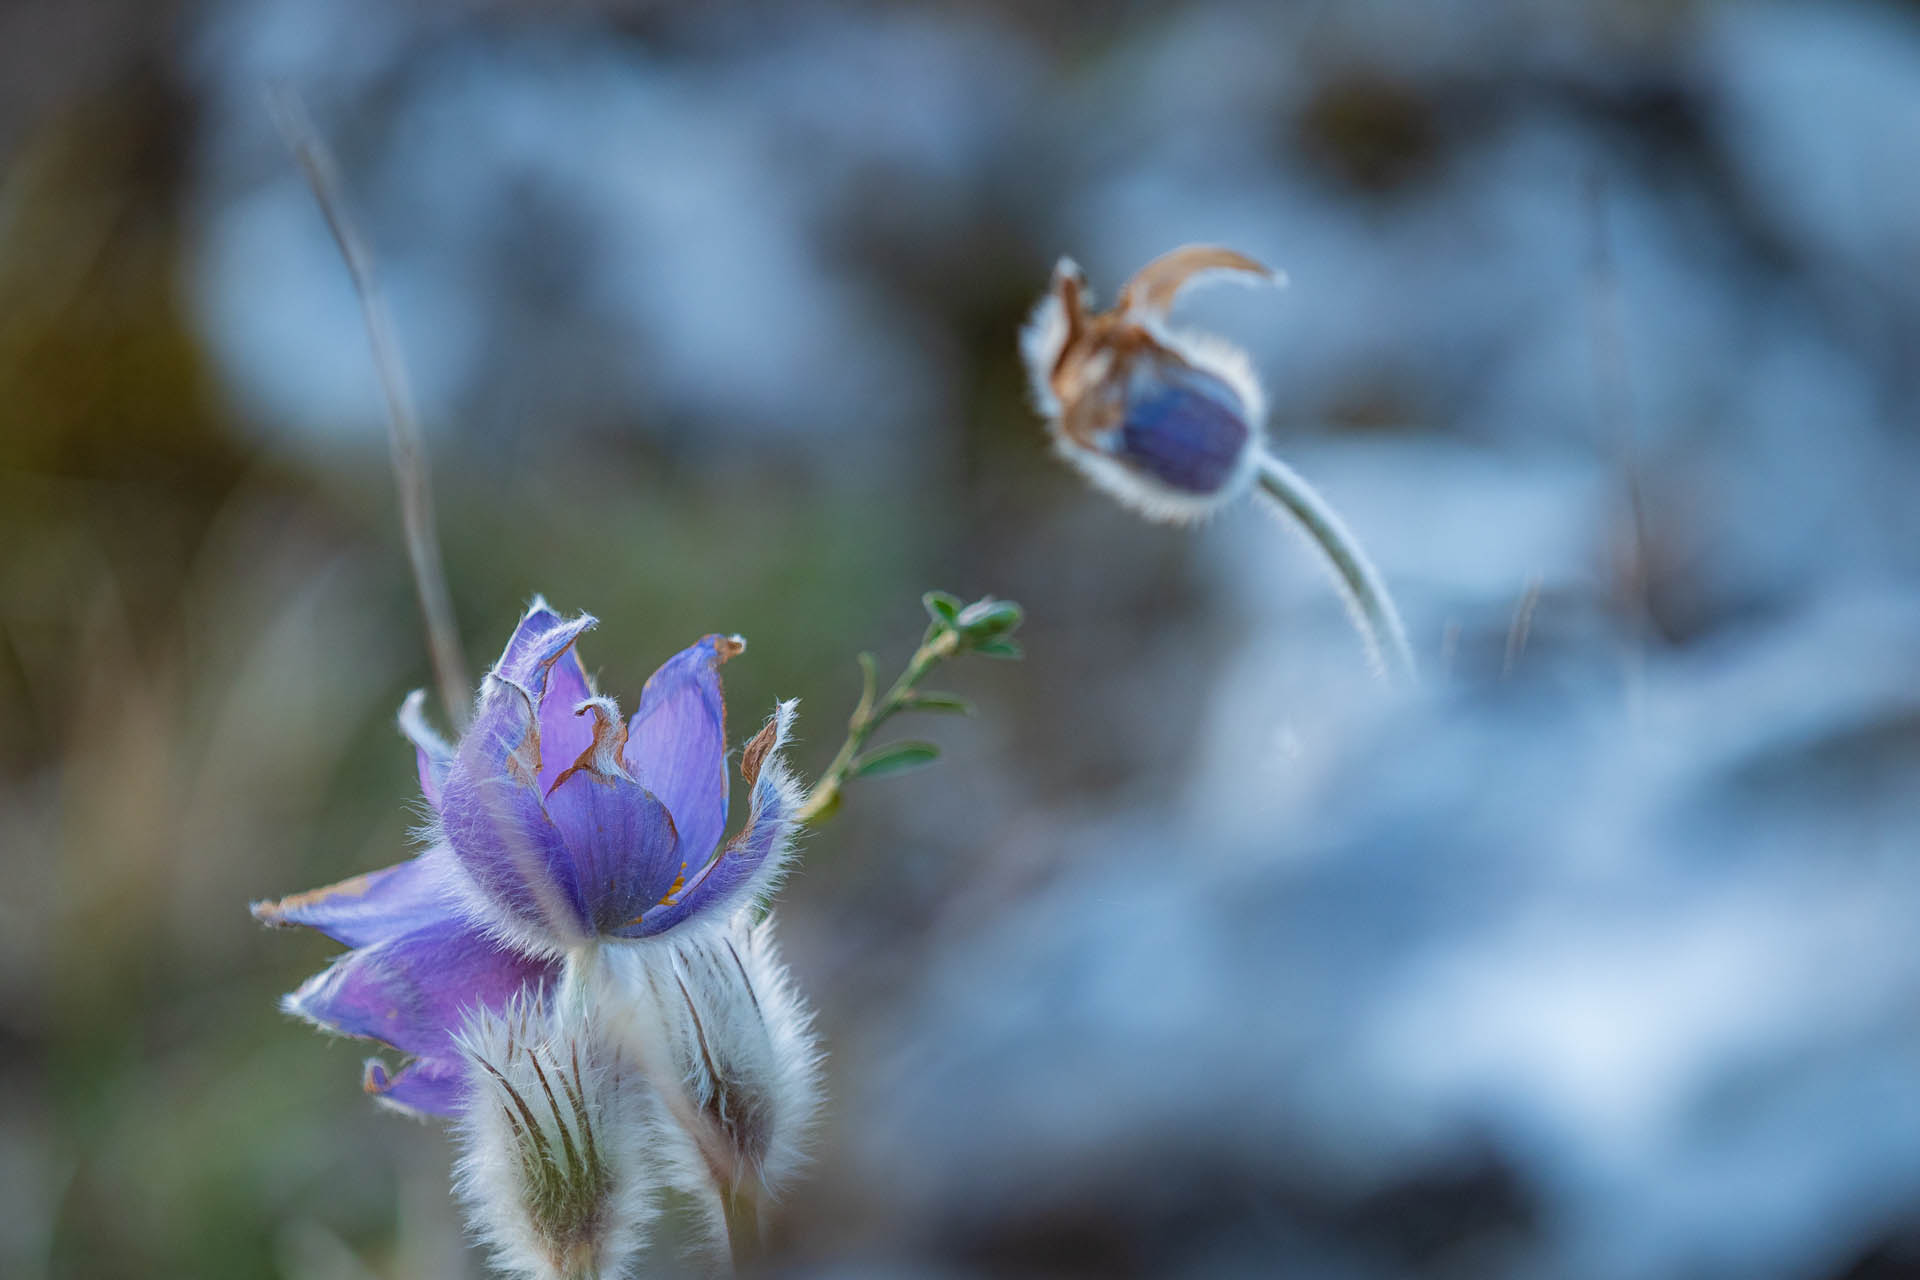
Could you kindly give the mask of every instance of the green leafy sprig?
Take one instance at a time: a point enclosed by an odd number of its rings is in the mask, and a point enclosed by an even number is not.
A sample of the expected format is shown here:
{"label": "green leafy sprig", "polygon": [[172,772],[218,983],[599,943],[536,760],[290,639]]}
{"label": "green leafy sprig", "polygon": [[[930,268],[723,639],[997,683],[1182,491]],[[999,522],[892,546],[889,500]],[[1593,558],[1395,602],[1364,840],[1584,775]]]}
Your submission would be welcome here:
{"label": "green leafy sprig", "polygon": [[840,805],[845,785],[850,779],[902,773],[929,764],[939,756],[939,748],[927,741],[903,740],[868,749],[868,742],[876,730],[898,712],[911,710],[971,714],[972,707],[956,694],[919,690],[920,682],[942,662],[968,652],[999,659],[1019,659],[1022,650],[1012,636],[1024,615],[1018,603],[986,597],[964,606],[955,596],[934,590],[922,598],[931,621],[921,643],[901,673],[883,693],[878,693],[877,661],[870,652],[857,657],[863,674],[862,694],[848,722],[848,734],[837,755],[812,788],[798,816],[803,824],[818,825],[832,816]]}

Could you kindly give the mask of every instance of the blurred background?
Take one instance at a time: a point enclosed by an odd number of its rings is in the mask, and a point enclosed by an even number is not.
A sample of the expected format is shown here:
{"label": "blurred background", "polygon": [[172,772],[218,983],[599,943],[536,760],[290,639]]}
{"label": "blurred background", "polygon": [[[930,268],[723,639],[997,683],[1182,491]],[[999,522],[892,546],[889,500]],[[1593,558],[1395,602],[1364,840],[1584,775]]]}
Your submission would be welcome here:
{"label": "blurred background", "polygon": [[[802,697],[800,762],[817,770],[835,750],[866,646],[897,667],[919,635],[924,588],[1021,599],[1029,660],[949,671],[978,716],[911,727],[947,746],[936,769],[856,786],[783,895],[784,946],[828,1041],[831,1105],[813,1174],[780,1217],[775,1254],[795,1275],[1892,1278],[1920,1273],[1920,79],[1920,4],[1653,0],[798,4],[14,1],[0,11],[0,1237],[5,1277],[432,1277],[482,1274],[448,1199],[443,1134],[375,1111],[358,1090],[361,1045],[323,1041],[273,1006],[338,948],[254,925],[245,904],[390,863],[409,849],[415,771],[392,712],[430,674],[401,544],[377,382],[347,275],[265,107],[267,85],[294,86],[333,145],[392,306],[427,425],[452,592],[474,666],[490,660],[531,594],[599,615],[586,663],[628,705],[657,661],[709,630],[751,637],[725,676],[741,734],[780,696]],[[1104,296],[1155,253],[1194,240],[1224,242],[1288,270],[1291,290],[1200,293],[1180,315],[1248,346],[1270,390],[1272,441],[1343,510],[1399,594],[1428,682],[1412,705],[1378,697],[1320,565],[1286,527],[1245,503],[1196,532],[1143,525],[1054,462],[1025,399],[1014,333],[1063,252]]]}

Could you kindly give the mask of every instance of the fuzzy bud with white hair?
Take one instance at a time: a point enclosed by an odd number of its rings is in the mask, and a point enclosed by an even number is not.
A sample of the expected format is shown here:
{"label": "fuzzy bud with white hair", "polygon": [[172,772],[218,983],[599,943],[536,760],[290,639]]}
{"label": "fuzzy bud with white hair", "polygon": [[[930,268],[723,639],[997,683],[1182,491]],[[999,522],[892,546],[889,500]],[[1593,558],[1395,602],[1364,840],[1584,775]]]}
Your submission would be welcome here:
{"label": "fuzzy bud with white hair", "polygon": [[458,1038],[468,1068],[468,1095],[456,1129],[462,1151],[455,1184],[476,1235],[490,1246],[495,1264],[508,1274],[534,1280],[608,1280],[632,1274],[657,1209],[663,1170],[649,1147],[658,1123],[659,1098],[635,1064],[600,1029],[606,1022],[575,1001],[553,1000],[534,990],[496,1014],[477,1009]]}
{"label": "fuzzy bud with white hair", "polygon": [[603,949],[601,1007],[626,1009],[621,1038],[624,1048],[642,1061],[660,1096],[659,1114],[677,1132],[655,1146],[655,1155],[672,1161],[668,1176],[675,1186],[713,1206],[715,1235],[739,1202],[754,1204],[780,1194],[805,1162],[805,1143],[820,1106],[820,1053],[807,1010],[779,958],[770,919],[755,923],[748,908],[723,926],[676,935],[640,946]]}

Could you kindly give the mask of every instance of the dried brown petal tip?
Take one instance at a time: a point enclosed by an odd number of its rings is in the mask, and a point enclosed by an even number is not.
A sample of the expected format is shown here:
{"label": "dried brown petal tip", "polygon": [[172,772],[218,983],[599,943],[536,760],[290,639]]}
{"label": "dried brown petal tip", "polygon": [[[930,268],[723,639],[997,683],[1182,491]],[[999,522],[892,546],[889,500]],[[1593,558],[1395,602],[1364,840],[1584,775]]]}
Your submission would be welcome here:
{"label": "dried brown petal tip", "polygon": [[1170,309],[1179,293],[1199,276],[1210,273],[1224,273],[1249,276],[1259,283],[1279,283],[1285,278],[1253,258],[1224,247],[1207,245],[1186,245],[1168,252],[1143,267],[1121,291],[1114,310],[1121,312],[1132,311],[1163,315]]}
{"label": "dried brown petal tip", "polygon": [[776,744],[778,737],[777,719],[770,719],[760,732],[747,744],[743,752],[740,767],[742,776],[750,787],[756,784],[766,757]]}
{"label": "dried brown petal tip", "polygon": [[372,877],[370,873],[363,873],[333,884],[272,900],[262,900],[250,904],[249,910],[258,921],[273,927],[291,927],[304,922],[289,917],[315,905],[337,898],[353,898],[365,896],[371,886]]}

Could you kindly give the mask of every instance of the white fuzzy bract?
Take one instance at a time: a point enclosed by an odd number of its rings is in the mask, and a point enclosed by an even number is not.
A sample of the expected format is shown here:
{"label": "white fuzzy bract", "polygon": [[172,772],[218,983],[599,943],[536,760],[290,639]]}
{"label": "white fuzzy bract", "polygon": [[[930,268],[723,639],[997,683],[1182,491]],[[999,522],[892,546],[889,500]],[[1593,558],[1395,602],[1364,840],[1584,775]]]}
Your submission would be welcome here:
{"label": "white fuzzy bract", "polygon": [[750,907],[722,926],[675,934],[653,943],[605,949],[600,988],[603,1008],[623,1007],[622,1044],[643,1063],[659,1092],[663,1113],[686,1137],[681,1144],[662,1143],[682,1155],[672,1179],[685,1190],[757,1199],[779,1195],[805,1162],[805,1143],[820,1106],[820,1054],[807,1010],[780,961],[770,919],[754,924]]}
{"label": "white fuzzy bract", "polygon": [[554,1000],[534,991],[496,1015],[478,1010],[467,1022],[459,1042],[468,1064],[470,1097],[456,1128],[461,1150],[455,1184],[475,1234],[490,1247],[496,1267],[529,1280],[607,1280],[632,1275],[657,1209],[663,1171],[649,1146],[657,1128],[659,1099],[635,1064],[600,1030],[606,1019],[576,1003]]}

